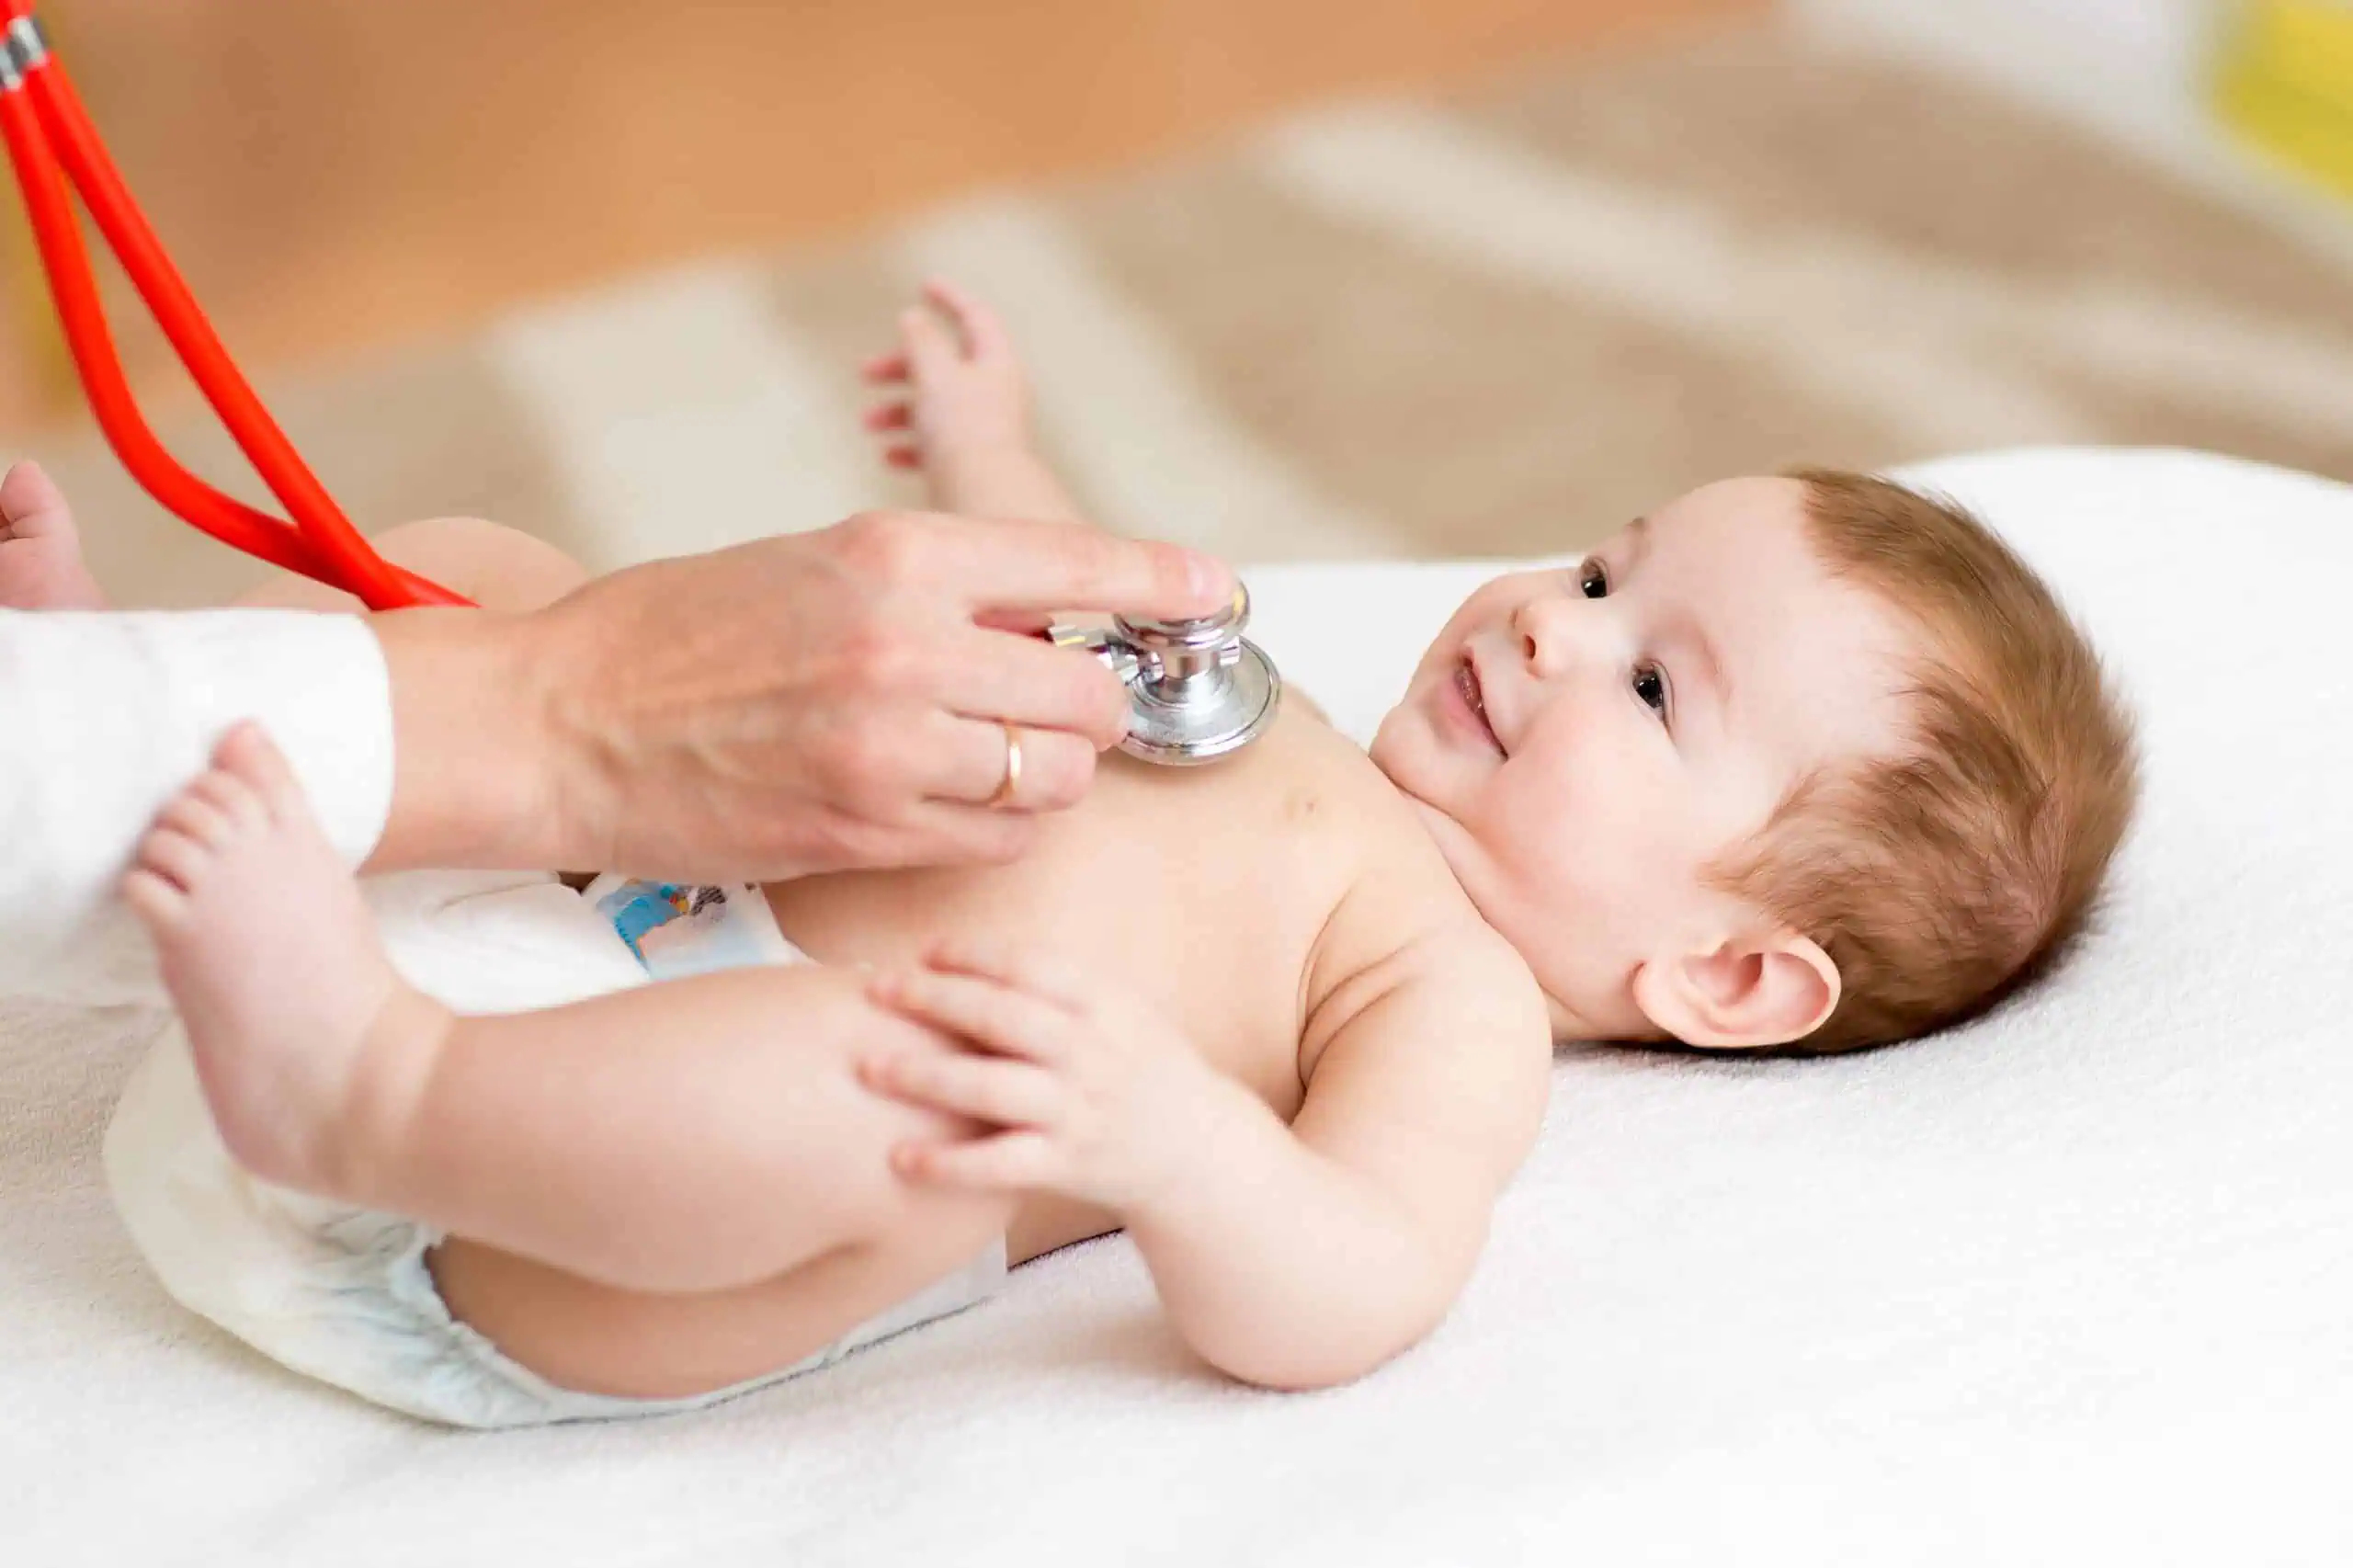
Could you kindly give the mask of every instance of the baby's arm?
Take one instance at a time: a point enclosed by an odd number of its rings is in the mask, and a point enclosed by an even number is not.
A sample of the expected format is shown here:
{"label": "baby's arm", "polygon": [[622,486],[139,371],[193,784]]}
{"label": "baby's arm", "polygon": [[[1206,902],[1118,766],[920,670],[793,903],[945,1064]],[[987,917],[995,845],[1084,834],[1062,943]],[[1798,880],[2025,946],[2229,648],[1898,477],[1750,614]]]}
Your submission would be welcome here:
{"label": "baby's arm", "polygon": [[1468,927],[1432,934],[1358,982],[1368,994],[1317,1059],[1303,1108],[1287,1130],[1268,1113],[1206,1149],[1199,1171],[1162,1207],[1129,1222],[1178,1329],[1209,1360],[1245,1381],[1280,1387],[1317,1387],[1358,1377],[1420,1340],[1441,1321],[1469,1278],[1484,1242],[1494,1202],[1531,1146],[1547,1100],[1552,1040],[1544,1008],[1519,960],[1490,930]]}
{"label": "baby's arm", "polygon": [[1483,1243],[1492,1203],[1531,1144],[1546,1101],[1551,1036],[1540,996],[1519,960],[1493,932],[1470,920],[1427,935],[1363,972],[1330,1004],[1347,1010],[1315,1063],[1302,1110],[1289,1128],[1257,1096],[1209,1064],[1149,1009],[1044,963],[962,949],[926,972],[879,981],[877,996],[975,1046],[972,1051],[879,1052],[861,1065],[868,1082],[884,1092],[994,1125],[992,1137],[900,1149],[896,1168],[926,1181],[978,1190],[1051,1190],[1113,1210],[1137,1241],[1178,1333],[1206,1359],[1236,1379],[1277,1388],[1317,1388],[1358,1377],[1418,1340],[1441,1319],[1467,1278]]}
{"label": "baby's arm", "polygon": [[948,282],[935,280],[925,285],[925,304],[908,308],[900,318],[900,346],[867,363],[868,381],[885,389],[885,401],[868,413],[866,426],[884,440],[886,460],[894,466],[923,471],[934,506],[946,511],[996,517],[1081,522],[1079,507],[1033,448],[1025,377],[1008,335],[995,312]]}

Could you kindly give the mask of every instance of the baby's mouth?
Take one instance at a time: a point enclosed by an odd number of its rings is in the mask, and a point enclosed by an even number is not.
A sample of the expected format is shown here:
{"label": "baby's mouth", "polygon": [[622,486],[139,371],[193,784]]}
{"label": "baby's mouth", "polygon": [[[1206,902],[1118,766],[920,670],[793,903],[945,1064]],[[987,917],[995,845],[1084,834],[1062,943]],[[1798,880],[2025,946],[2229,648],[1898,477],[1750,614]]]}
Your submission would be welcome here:
{"label": "baby's mouth", "polygon": [[1507,755],[1488,717],[1482,687],[1473,661],[1467,652],[1458,665],[1455,676],[1456,686],[1471,711],[1499,755]]}

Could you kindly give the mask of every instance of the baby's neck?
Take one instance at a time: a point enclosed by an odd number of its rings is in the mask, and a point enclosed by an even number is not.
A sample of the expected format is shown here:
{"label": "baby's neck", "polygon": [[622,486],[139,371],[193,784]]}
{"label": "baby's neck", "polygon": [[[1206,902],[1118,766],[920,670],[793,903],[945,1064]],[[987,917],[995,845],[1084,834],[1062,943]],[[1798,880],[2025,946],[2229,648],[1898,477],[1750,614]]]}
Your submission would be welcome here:
{"label": "baby's neck", "polygon": [[[1457,853],[1468,836],[1460,825],[1418,797],[1381,768],[1376,759],[1374,765],[1392,790],[1405,801],[1413,817],[1430,839],[1448,872],[1483,921],[1508,941],[1512,939],[1510,930],[1496,919],[1481,900],[1474,883],[1461,875]],[[1624,1028],[1609,1027],[1601,1022],[1600,1010],[1581,1010],[1560,999],[1547,987],[1543,992],[1555,1041],[1622,1040],[1631,1038]],[[1534,963],[1515,941],[1514,947],[1534,972]]]}

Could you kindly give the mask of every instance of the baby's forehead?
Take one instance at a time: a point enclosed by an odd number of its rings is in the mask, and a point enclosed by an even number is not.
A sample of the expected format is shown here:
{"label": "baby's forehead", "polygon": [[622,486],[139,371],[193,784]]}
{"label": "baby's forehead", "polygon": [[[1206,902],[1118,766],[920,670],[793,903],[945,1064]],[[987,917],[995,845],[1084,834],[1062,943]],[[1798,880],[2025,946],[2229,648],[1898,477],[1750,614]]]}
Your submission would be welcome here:
{"label": "baby's forehead", "polygon": [[1620,547],[1634,556],[1634,592],[1655,595],[1660,622],[1706,641],[1748,719],[1777,731],[1816,763],[1881,755],[1904,724],[1904,700],[1928,645],[1914,619],[1879,591],[1832,566],[1815,543],[1801,485],[1775,481],[1771,489],[1744,483],[1699,493],[1680,503],[1624,531]]}
{"label": "baby's forehead", "polygon": [[1793,480],[1745,478],[1720,482],[1687,493],[1630,521],[1613,540],[1628,547],[1679,552],[1688,550],[1736,554],[1807,549],[1810,540],[1809,494],[1804,484]]}

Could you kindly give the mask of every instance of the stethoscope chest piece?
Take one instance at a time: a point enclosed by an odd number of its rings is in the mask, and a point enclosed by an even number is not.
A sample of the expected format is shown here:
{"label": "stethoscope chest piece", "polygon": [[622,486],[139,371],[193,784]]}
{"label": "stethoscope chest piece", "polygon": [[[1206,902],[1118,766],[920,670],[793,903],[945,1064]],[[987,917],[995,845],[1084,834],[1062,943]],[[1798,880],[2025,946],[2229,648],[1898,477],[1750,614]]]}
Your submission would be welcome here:
{"label": "stethoscope chest piece", "polygon": [[1246,590],[1238,586],[1231,605],[1215,615],[1190,620],[1159,621],[1119,618],[1109,629],[1055,628],[1051,636],[1060,645],[1084,647],[1104,660],[1128,687],[1131,727],[1120,748],[1148,762],[1168,766],[1198,766],[1229,755],[1249,744],[1270,726],[1280,705],[1281,676],[1266,653],[1241,634],[1250,608]]}

